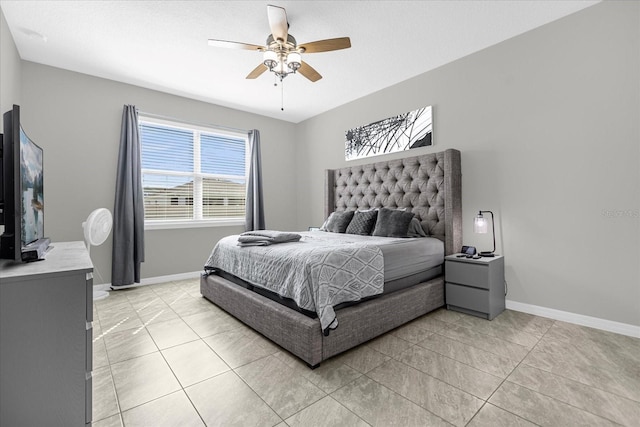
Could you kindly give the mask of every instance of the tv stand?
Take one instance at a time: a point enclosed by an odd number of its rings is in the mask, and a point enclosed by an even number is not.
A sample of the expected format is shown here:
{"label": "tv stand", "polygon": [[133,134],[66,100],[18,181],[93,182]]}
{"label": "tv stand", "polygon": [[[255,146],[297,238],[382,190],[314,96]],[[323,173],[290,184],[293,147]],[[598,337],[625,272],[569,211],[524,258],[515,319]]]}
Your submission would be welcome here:
{"label": "tv stand", "polygon": [[92,276],[93,266],[84,242],[75,242],[55,243],[55,250],[48,253],[46,262],[24,263],[4,259],[0,262],[0,426],[89,426],[92,418]]}

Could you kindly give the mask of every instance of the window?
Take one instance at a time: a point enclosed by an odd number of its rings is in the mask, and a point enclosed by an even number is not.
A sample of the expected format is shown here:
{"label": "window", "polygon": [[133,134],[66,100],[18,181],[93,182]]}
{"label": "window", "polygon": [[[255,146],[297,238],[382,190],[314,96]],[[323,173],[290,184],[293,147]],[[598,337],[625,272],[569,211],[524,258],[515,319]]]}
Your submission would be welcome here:
{"label": "window", "polygon": [[145,228],[170,228],[212,225],[239,225],[244,223],[245,213],[247,162],[246,156],[247,138],[245,134],[229,132],[217,129],[146,117],[141,115],[139,119],[145,216]]}

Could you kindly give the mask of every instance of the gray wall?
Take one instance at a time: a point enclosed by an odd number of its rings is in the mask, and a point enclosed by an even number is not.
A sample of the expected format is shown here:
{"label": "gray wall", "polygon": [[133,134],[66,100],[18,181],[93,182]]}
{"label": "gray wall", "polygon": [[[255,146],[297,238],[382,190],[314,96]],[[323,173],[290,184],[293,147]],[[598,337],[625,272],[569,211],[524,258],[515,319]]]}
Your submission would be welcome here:
{"label": "gray wall", "polygon": [[[297,126],[299,228],[322,224],[323,169],[344,166],[344,130],[426,105],[434,105],[434,147],[384,157],[390,158],[455,148],[462,151],[464,242],[485,250],[491,247],[491,236],[472,233],[472,219],[480,208],[496,213],[498,252],[505,254],[509,300],[640,326],[640,226],[640,167],[640,63],[640,5],[636,2],[605,2],[308,120]],[[374,158],[349,163],[368,163]]]}
{"label": "gray wall", "polygon": [[3,121],[2,114],[11,109],[13,104],[20,104],[21,72],[21,61],[3,13],[0,8],[0,106],[0,133],[2,132],[3,126]]}
{"label": "gray wall", "polygon": [[[116,163],[118,152],[122,110],[124,104],[135,104],[139,110],[200,123],[208,123],[243,129],[259,129],[261,133],[266,217],[267,226],[276,229],[290,228],[296,221],[295,210],[294,183],[289,180],[286,172],[292,169],[294,161],[294,124],[121,83],[24,61],[22,65],[22,122],[26,133],[44,149],[45,175],[46,233],[54,241],[83,240],[81,224],[92,210],[103,206],[113,210],[115,186]],[[243,231],[243,227],[236,226],[146,231],[146,260],[142,267],[142,277],[146,278],[201,270],[215,242],[221,237]],[[104,245],[92,249],[92,258],[101,277],[96,277],[96,283],[110,283],[111,242],[110,238]]]}

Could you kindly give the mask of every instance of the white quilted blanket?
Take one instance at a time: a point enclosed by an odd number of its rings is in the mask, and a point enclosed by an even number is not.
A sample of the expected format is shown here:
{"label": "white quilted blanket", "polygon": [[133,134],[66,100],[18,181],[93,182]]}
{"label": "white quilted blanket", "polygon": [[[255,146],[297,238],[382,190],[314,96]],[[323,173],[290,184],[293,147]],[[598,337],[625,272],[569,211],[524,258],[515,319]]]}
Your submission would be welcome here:
{"label": "white quilted blanket", "polygon": [[300,308],[316,312],[324,332],[337,327],[338,323],[333,307],[343,302],[356,301],[366,297],[382,293],[384,284],[384,262],[382,252],[378,246],[365,244],[358,242],[329,239],[313,236],[303,234],[303,238],[298,242],[284,243],[267,246],[251,247],[238,247],[238,235],[223,238],[215,246],[205,266],[225,271],[256,286],[265,288],[281,296],[293,299]]}

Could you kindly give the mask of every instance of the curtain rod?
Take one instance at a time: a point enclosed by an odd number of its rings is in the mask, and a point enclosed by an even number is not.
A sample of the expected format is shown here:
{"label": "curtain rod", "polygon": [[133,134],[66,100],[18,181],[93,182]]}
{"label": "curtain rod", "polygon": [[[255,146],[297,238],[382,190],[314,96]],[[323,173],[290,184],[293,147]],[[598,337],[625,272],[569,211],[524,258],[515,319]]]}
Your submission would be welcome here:
{"label": "curtain rod", "polygon": [[243,129],[230,127],[217,125],[208,123],[203,123],[185,120],[173,117],[160,115],[139,110],[138,109],[138,113],[142,115],[147,117],[159,119],[179,122],[196,126],[207,127],[214,127],[223,130],[231,131],[234,132],[247,133],[250,131]]}

